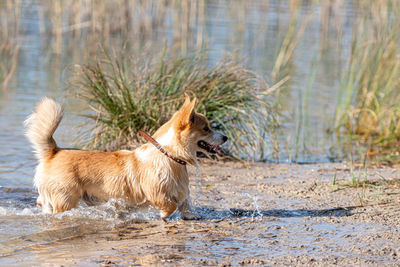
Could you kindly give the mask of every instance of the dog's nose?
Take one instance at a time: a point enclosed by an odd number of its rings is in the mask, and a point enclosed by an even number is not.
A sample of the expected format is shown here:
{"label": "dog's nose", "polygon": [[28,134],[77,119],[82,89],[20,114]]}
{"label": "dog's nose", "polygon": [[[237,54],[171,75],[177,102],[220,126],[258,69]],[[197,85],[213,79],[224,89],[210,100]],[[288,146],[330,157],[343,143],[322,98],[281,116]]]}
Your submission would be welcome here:
{"label": "dog's nose", "polygon": [[227,136],[223,136],[223,142],[225,142],[229,139],[228,138]]}

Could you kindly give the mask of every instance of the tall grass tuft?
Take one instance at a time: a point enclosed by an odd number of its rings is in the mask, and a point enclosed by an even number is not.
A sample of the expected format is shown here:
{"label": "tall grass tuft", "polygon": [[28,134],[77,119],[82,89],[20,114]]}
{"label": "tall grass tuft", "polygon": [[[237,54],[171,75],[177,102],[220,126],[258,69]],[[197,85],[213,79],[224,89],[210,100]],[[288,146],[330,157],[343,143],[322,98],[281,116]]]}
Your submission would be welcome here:
{"label": "tall grass tuft", "polygon": [[336,112],[336,128],[339,133],[345,133],[353,137],[371,149],[375,149],[392,154],[400,150],[400,51],[400,34],[398,30],[400,26],[400,2],[392,1],[390,5],[381,1],[368,1],[373,7],[359,5],[366,10],[365,14],[354,30],[349,59],[339,96]]}
{"label": "tall grass tuft", "polygon": [[151,59],[145,56],[141,57],[122,58],[117,56],[111,57],[107,55],[91,65],[82,66],[77,75],[78,96],[88,102],[94,112],[85,115],[95,121],[87,147],[108,150],[136,147],[141,141],[137,132],[141,130],[152,133],[170,118],[183,102],[183,93],[187,92],[199,100],[197,111],[205,114],[211,122],[211,126],[227,135],[231,141],[225,149],[231,156],[255,160],[264,160],[266,155],[268,134],[276,127],[277,121],[274,114],[269,105],[269,99],[272,89],[268,87],[265,81],[239,63],[226,58],[217,63],[215,67],[208,67],[205,57],[198,55],[191,57],[182,57],[178,56],[168,57],[164,53]]}

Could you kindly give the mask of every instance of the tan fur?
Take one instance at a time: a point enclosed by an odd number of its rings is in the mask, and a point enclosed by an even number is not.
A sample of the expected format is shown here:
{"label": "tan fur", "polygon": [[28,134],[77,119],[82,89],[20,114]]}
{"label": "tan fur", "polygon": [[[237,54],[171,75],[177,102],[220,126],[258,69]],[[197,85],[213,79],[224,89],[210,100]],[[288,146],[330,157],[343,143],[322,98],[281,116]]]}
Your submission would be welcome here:
{"label": "tan fur", "polygon": [[[111,198],[122,198],[132,205],[150,204],[161,211],[161,216],[164,220],[178,208],[181,212],[183,217],[192,218],[189,208],[189,181],[186,165],[181,165],[167,157],[150,143],[145,144],[133,151],[124,150],[112,152],[89,151],[58,148],[52,136],[62,117],[62,110],[60,105],[48,98],[44,98],[38,105],[33,113],[26,121],[28,127],[27,136],[32,143],[39,161],[34,180],[35,185],[38,189],[39,195],[37,202],[42,208],[44,212],[53,213],[62,212],[77,207],[80,198],[88,197],[106,201]],[[185,102],[169,121],[157,130],[153,137],[162,144],[164,149],[170,154],[185,161],[190,164],[197,164],[196,152],[202,149],[196,143],[201,140],[213,145],[221,145],[227,138],[213,130],[205,131],[209,124],[205,116],[194,111],[196,99],[191,100],[186,94]]]}
{"label": "tan fur", "polygon": [[48,98],[43,98],[36,108],[34,112],[29,116],[25,122],[26,125],[29,125],[26,135],[34,147],[34,151],[39,160],[43,160],[42,156],[47,156],[54,152],[55,147],[56,149],[56,144],[52,136],[53,135],[61,120],[63,115],[61,106],[59,104]]}

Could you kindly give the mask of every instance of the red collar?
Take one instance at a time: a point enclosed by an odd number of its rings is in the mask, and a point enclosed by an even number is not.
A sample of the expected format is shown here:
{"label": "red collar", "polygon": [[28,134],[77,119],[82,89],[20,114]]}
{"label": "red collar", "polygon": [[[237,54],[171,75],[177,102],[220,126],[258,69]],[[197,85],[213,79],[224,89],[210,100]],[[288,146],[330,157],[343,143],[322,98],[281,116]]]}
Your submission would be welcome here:
{"label": "red collar", "polygon": [[175,157],[171,155],[164,149],[162,147],[157,141],[148,134],[142,131],[139,131],[140,134],[151,143],[161,152],[169,158],[182,165],[186,165],[187,163],[183,160]]}

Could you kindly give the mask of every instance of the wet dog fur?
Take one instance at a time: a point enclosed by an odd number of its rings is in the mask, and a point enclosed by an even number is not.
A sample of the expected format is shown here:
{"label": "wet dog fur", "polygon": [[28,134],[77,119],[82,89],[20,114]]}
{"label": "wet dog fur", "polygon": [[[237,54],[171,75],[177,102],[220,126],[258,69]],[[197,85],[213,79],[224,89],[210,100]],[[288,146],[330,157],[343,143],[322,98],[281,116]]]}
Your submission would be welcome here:
{"label": "wet dog fur", "polygon": [[[39,195],[37,202],[45,213],[60,213],[77,207],[80,199],[98,199],[105,202],[111,198],[125,199],[129,205],[136,206],[150,204],[159,209],[163,221],[177,209],[181,212],[183,218],[188,219],[194,218],[189,205],[189,179],[186,165],[182,165],[169,158],[162,153],[151,143],[147,143],[132,151],[124,150],[112,152],[91,151],[59,148],[54,140],[53,135],[63,116],[61,105],[50,99],[45,97],[36,107],[34,111],[26,120],[28,138],[33,145],[36,156],[39,162],[34,179],[34,185],[38,188]],[[153,136],[169,154],[181,159],[189,164],[197,165],[196,152],[206,150],[211,151],[226,141],[227,137],[211,129],[208,121],[204,115],[195,112],[196,99],[190,100],[189,96],[185,93],[185,101],[181,107],[168,122],[163,125],[155,132]]]}

